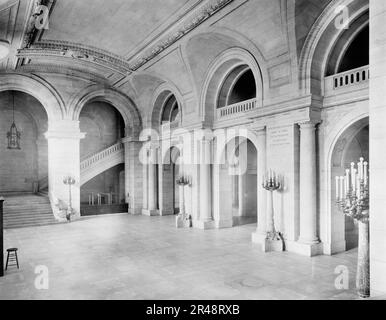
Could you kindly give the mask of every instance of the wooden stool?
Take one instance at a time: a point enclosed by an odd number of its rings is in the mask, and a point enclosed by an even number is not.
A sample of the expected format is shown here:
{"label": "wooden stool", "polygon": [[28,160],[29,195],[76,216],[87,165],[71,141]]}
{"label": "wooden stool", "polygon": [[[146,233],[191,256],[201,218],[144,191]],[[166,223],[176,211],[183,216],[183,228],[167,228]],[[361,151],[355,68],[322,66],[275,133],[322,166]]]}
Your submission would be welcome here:
{"label": "wooden stool", "polygon": [[[19,266],[17,253],[18,249],[16,248],[9,248],[11,249],[7,249],[7,255],[6,270],[8,270],[8,266],[16,266],[19,270]],[[9,265],[9,261],[10,262],[14,263]]]}

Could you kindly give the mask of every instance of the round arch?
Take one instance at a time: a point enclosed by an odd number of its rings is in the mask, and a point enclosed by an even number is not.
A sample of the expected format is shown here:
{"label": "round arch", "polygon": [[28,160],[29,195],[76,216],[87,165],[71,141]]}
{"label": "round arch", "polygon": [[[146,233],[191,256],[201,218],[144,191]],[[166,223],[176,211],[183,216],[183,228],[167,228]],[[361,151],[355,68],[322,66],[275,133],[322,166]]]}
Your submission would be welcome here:
{"label": "round arch", "polygon": [[140,114],[132,100],[125,95],[112,89],[109,89],[92,86],[82,91],[72,99],[69,107],[69,111],[72,120],[79,120],[81,111],[86,104],[92,102],[97,101],[109,103],[119,111],[125,123],[126,129],[126,137],[138,137],[142,129],[142,122]]}
{"label": "round arch", "polygon": [[204,84],[201,91],[200,102],[200,115],[202,120],[207,122],[212,123],[214,119],[214,115],[217,104],[216,102],[219,92],[224,81],[231,71],[239,66],[246,65],[250,68],[254,76],[258,102],[258,105],[262,106],[264,98],[263,73],[258,62],[252,54],[246,50],[241,48],[236,47],[227,50],[220,54],[212,63],[205,77]]}
{"label": "round arch", "polygon": [[66,113],[65,105],[61,97],[54,87],[53,87],[44,80],[34,75],[27,76],[19,74],[2,74],[0,77],[0,92],[5,91],[18,91],[23,92],[32,96],[39,101],[44,108],[47,114],[49,122],[61,120],[65,117]]}
{"label": "round arch", "polygon": [[330,55],[337,41],[346,30],[343,28],[338,28],[335,26],[339,12],[336,12],[337,8],[347,8],[350,13],[348,20],[349,25],[369,10],[369,6],[368,1],[364,0],[353,1],[351,0],[332,0],[326,7],[312,27],[306,39],[300,55],[299,64],[300,88],[303,94],[313,93],[319,95],[323,95],[322,82]]}
{"label": "round arch", "polygon": [[184,112],[184,108],[183,99],[182,95],[176,86],[167,82],[166,82],[157,87],[157,88],[154,92],[151,104],[152,108],[151,121],[151,127],[154,129],[158,129],[161,123],[163,111],[165,104],[172,95],[176,98],[179,108],[180,115],[179,116],[180,123],[182,123],[183,116]]}
{"label": "round arch", "polygon": [[[329,244],[330,248],[325,252],[328,254],[332,254],[341,252],[345,250],[343,243],[344,230],[341,229],[342,226],[336,223],[335,213],[331,204],[333,200],[333,196],[331,190],[333,190],[333,183],[331,178],[333,174],[334,151],[336,150],[337,146],[342,139],[342,137],[347,137],[346,143],[350,140],[351,141],[359,131],[369,124],[369,115],[368,111],[362,110],[358,110],[353,112],[349,112],[339,120],[326,137],[325,144],[326,145],[325,154],[323,165],[325,169],[322,178],[322,185],[321,189],[326,191],[322,193],[322,206],[321,208],[322,212],[326,212],[326,216],[322,220],[325,224],[325,242]],[[345,217],[340,217],[341,221]],[[341,155],[344,156],[343,152]]]}
{"label": "round arch", "polygon": [[246,140],[246,141],[250,140],[256,149],[258,153],[259,152],[265,147],[260,145],[260,141],[257,136],[254,132],[248,129],[243,128],[238,130],[236,129],[231,129],[227,130],[225,139],[220,146],[216,143],[217,148],[216,155],[215,163],[222,163],[224,158],[224,153],[226,150],[226,146],[228,146],[230,142],[236,139],[237,138],[242,138]]}

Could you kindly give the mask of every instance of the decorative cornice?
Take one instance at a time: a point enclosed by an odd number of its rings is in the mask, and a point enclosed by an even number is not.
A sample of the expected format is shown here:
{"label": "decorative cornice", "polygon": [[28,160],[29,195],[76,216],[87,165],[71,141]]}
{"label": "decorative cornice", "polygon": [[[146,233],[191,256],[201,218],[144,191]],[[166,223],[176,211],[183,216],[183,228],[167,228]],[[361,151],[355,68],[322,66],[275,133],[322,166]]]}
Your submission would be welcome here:
{"label": "decorative cornice", "polygon": [[215,0],[211,3],[207,4],[196,13],[193,18],[192,18],[179,29],[173,33],[167,36],[151,49],[142,57],[137,60],[132,66],[132,70],[136,71],[148,62],[153,59],[176,42],[196,28],[227,5],[235,0]]}
{"label": "decorative cornice", "polygon": [[51,14],[53,10],[57,0],[33,0],[30,6],[27,21],[23,35],[22,43],[20,48],[28,48],[31,44],[35,42],[38,37],[42,34],[42,30],[38,30],[35,25],[36,19],[36,11],[39,6],[43,5],[47,7],[49,11],[49,14]]}
{"label": "decorative cornice", "polygon": [[46,56],[57,57],[61,57],[75,59],[80,61],[92,63],[102,67],[108,68],[116,72],[118,72],[124,75],[128,75],[132,73],[132,71],[126,61],[120,57],[111,53],[94,47],[81,45],[80,44],[64,41],[44,40],[36,43],[27,48],[18,50],[17,56],[21,58],[41,57]]}
{"label": "decorative cornice", "polygon": [[108,82],[103,76],[96,73],[90,72],[88,69],[86,73],[86,71],[81,69],[69,67],[67,65],[64,69],[62,66],[55,64],[41,63],[35,63],[31,64],[27,64],[19,67],[18,71],[25,73],[35,73],[37,72],[57,74],[64,74],[68,76],[79,77],[77,78],[82,78],[100,83]]}
{"label": "decorative cornice", "polygon": [[102,67],[108,68],[125,76],[128,76],[153,59],[176,42],[196,28],[234,0],[213,0],[199,9],[188,22],[184,23],[177,31],[172,32],[142,56],[132,65],[128,63],[128,61],[121,57],[112,53],[98,48],[65,41],[49,40],[36,40],[38,31],[34,26],[35,17],[33,16],[34,8],[38,5],[47,2],[47,0],[35,0],[36,2],[31,10],[29,26],[26,30],[22,48],[18,50],[17,56],[22,62],[23,58],[60,57],[75,59],[84,62],[92,63]]}

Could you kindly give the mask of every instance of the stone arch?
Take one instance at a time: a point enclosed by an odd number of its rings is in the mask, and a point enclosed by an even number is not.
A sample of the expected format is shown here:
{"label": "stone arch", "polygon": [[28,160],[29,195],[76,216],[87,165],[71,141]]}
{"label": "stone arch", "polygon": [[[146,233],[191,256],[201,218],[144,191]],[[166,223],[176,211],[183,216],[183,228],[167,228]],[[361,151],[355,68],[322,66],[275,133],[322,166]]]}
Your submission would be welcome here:
{"label": "stone arch", "polygon": [[[191,76],[191,80],[194,84],[194,90],[198,98],[200,97],[204,79],[197,79],[195,75],[197,64],[192,60],[190,46],[195,47],[194,41],[201,42],[202,37],[214,37],[216,44],[222,43],[223,45],[216,47],[214,51],[211,47],[211,54],[207,57],[208,61],[212,61],[223,52],[231,48],[242,48],[251,54],[257,61],[260,68],[264,84],[269,83],[268,72],[266,68],[266,61],[261,51],[256,44],[243,34],[235,30],[223,27],[219,27],[211,26],[209,30],[205,30],[199,31],[185,41],[182,42],[181,47],[181,52],[185,61],[187,61],[186,66]],[[203,73],[210,68],[210,64],[207,66],[201,66],[203,71],[198,73]],[[264,96],[268,95],[269,86],[264,86],[265,91]]]}
{"label": "stone arch", "polygon": [[340,7],[348,8],[350,13],[349,18],[349,25],[357,19],[369,9],[368,1],[364,0],[359,0],[355,1],[349,0],[332,0],[326,7],[312,27],[306,39],[300,55],[299,64],[300,89],[303,94],[313,93],[319,95],[323,94],[322,80],[324,79],[325,71],[331,51],[332,51],[336,42],[346,29],[340,29],[335,26],[336,20],[338,16],[336,9]]}
{"label": "stone arch", "polygon": [[[347,145],[355,136],[359,131],[369,124],[369,115],[367,111],[359,110],[355,112],[350,112],[340,119],[330,132],[325,141],[326,148],[326,155],[324,159],[324,176],[322,180],[324,185],[321,189],[325,191],[322,194],[322,211],[326,212],[325,220],[326,236],[325,242],[331,247],[325,249],[325,254],[333,254],[345,251],[344,232],[342,228],[342,218],[344,221],[344,216],[337,217],[335,212],[331,204],[334,199],[332,194],[333,186],[332,180],[333,170],[334,152],[342,138],[347,137],[347,141],[343,144]],[[344,145],[342,149],[341,157],[344,157]]]}
{"label": "stone arch", "polygon": [[115,90],[108,88],[102,88],[98,86],[92,86],[83,90],[73,98],[69,106],[69,110],[72,120],[78,120],[82,109],[87,103],[97,101],[109,103],[118,110],[124,120],[126,128],[126,137],[131,137],[135,138],[138,137],[142,129],[142,122],[140,114],[134,102],[127,96]]}
{"label": "stone arch", "polygon": [[[259,152],[261,152],[257,137],[254,133],[249,133],[245,130],[236,130],[225,136],[221,146],[216,138],[216,157],[215,164],[213,168],[214,200],[214,218],[219,227],[231,227],[243,224],[255,223],[261,214],[262,208],[264,201],[259,191],[259,186],[261,178],[261,171],[257,168],[263,164],[259,164]],[[232,167],[232,159],[227,159],[226,155],[234,155],[240,160]]]}
{"label": "stone arch", "polygon": [[202,121],[209,123],[213,123],[217,97],[224,81],[230,72],[234,69],[242,65],[247,65],[251,70],[255,78],[258,103],[259,107],[263,105],[264,96],[264,80],[262,71],[258,62],[252,54],[246,50],[241,48],[236,47],[227,50],[220,54],[212,63],[206,75],[204,84],[201,91],[200,102],[200,114]]}
{"label": "stone arch", "polygon": [[243,128],[231,128],[226,130],[226,136],[222,143],[223,144],[219,146],[217,141],[216,145],[217,151],[216,149],[216,154],[215,163],[218,164],[223,163],[224,158],[224,154],[226,146],[233,140],[237,138],[243,138],[252,142],[258,152],[264,148],[264,146],[261,146],[258,138],[256,134],[251,130]]}
{"label": "stone arch", "polygon": [[5,91],[20,91],[29,94],[38,100],[44,108],[47,114],[49,122],[61,120],[66,117],[66,109],[62,98],[55,88],[41,78],[34,75],[27,76],[19,74],[2,74],[0,77],[0,92]]}
{"label": "stone arch", "polygon": [[177,101],[179,108],[180,113],[179,117],[180,125],[183,119],[184,109],[183,99],[182,95],[176,86],[167,82],[162,84],[155,90],[151,104],[152,108],[151,121],[151,127],[156,130],[160,128],[161,121],[163,112],[164,106],[168,99],[173,95],[174,95]]}

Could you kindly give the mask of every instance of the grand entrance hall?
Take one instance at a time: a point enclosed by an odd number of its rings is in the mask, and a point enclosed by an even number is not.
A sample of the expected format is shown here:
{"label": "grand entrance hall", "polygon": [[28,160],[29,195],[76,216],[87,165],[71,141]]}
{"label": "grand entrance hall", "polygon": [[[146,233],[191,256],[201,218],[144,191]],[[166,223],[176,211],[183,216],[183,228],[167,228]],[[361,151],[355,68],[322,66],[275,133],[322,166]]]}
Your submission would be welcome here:
{"label": "grand entrance hall", "polygon": [[[264,255],[258,245],[251,243],[250,234],[256,226],[251,225],[228,229],[203,231],[195,229],[176,230],[172,217],[162,218],[158,217],[152,218],[142,216],[114,215],[78,221],[70,225],[60,225],[49,227],[6,230],[6,245],[22,247],[21,270],[10,270],[6,278],[0,280],[1,288],[0,299],[102,299],[113,299],[178,300],[182,299],[197,300],[207,299],[236,300],[242,299],[265,300],[290,299],[302,300],[309,299],[358,299],[355,290],[355,277],[350,278],[348,290],[338,290],[335,286],[335,269],[343,265],[354,275],[356,267],[356,251],[349,251],[332,257],[322,256],[311,259],[288,253],[273,253]],[[35,268],[45,264],[49,271],[49,290],[36,290],[35,285]]]}
{"label": "grand entrance hall", "polygon": [[166,300],[191,299],[271,300],[292,299],[382,299],[386,294],[386,150],[386,34],[385,30],[386,8],[383,0],[158,0],[117,0],[108,5],[103,0],[0,0],[0,299],[159,299]]}

